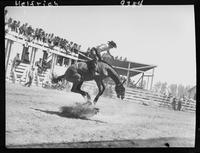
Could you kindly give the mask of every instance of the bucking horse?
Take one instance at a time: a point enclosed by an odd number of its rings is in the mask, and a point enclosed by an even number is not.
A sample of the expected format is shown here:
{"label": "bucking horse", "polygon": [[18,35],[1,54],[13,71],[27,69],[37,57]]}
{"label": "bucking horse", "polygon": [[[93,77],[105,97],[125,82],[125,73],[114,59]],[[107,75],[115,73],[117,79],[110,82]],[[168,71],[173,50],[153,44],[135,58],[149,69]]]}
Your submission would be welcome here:
{"label": "bucking horse", "polygon": [[[68,67],[68,68],[64,74],[65,75],[63,75],[56,77],[53,76],[52,78],[52,82],[55,83],[63,79],[73,83],[73,85],[71,89],[71,92],[78,93],[82,95],[86,100],[88,102],[91,104],[95,105],[97,102],[99,98],[103,93],[105,89],[105,84],[104,86],[103,80],[108,77],[110,77],[115,83],[115,90],[118,98],[124,99],[125,95],[125,87],[122,85],[124,84],[126,80],[125,79],[122,83],[120,80],[120,78],[118,74],[112,66],[106,62],[101,60],[102,61],[97,61],[97,69],[100,75],[96,76],[91,75],[90,71],[89,73],[88,65],[91,64],[92,61],[82,62],[77,62]],[[95,81],[97,85],[99,90],[98,93],[94,99],[92,103],[91,98],[91,97],[88,92],[81,90],[81,87],[84,81],[90,81],[93,80]]]}

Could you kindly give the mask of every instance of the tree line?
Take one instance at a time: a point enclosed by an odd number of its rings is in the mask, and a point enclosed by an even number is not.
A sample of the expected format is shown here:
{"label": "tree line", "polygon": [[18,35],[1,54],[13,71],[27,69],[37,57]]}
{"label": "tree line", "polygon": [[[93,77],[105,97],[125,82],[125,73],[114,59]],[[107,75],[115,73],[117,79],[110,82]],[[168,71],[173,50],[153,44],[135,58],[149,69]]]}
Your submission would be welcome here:
{"label": "tree line", "polygon": [[188,90],[192,87],[189,85],[185,86],[181,84],[169,84],[168,86],[167,82],[162,82],[158,81],[160,82],[155,83],[153,87],[153,91],[168,95],[172,95],[170,96],[182,98],[185,96],[188,97]]}

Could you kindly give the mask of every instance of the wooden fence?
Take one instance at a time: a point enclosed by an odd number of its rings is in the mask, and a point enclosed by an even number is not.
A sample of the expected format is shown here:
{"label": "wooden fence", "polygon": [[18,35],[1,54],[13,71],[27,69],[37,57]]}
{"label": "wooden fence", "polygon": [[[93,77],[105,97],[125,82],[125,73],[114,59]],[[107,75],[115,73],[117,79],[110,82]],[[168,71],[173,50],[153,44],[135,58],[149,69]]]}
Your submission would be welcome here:
{"label": "wooden fence", "polygon": [[[126,88],[126,91],[124,100],[126,101],[133,102],[145,105],[148,105],[160,107],[165,107],[171,109],[172,109],[172,100],[165,95],[151,91],[147,90],[131,88]],[[181,106],[182,106],[181,110],[186,111],[192,111],[192,112],[196,111],[196,101],[194,100],[187,100],[183,101],[182,100]],[[88,81],[83,84],[83,88],[93,94],[96,94],[98,90],[97,86],[94,81]],[[112,87],[111,96],[109,97],[116,98],[117,98],[116,94],[114,90],[114,87]],[[176,103],[176,109],[177,107],[177,101]]]}
{"label": "wooden fence", "polygon": [[[157,93],[152,91],[140,89],[130,88],[129,89],[127,86],[124,100],[129,102],[140,103],[138,104],[149,105],[159,107],[166,107],[170,109],[172,109],[172,104],[171,99],[168,98],[164,95],[160,93]],[[23,76],[25,69],[30,65],[28,64],[21,63],[16,69],[17,78],[17,82],[19,82],[20,78],[22,82],[26,82],[26,77]],[[83,87],[82,88],[87,91],[91,94],[97,94],[98,90],[96,83],[93,81],[88,81],[83,83]],[[185,111],[192,111],[192,112],[196,111],[196,101],[194,100],[188,100],[186,101],[182,101],[182,110]],[[109,97],[116,99],[117,99],[117,97],[113,87],[111,87],[110,90],[107,91],[107,97],[109,94]],[[39,84],[37,85],[41,86],[45,76],[48,72],[49,74],[49,69],[48,71],[44,73],[45,74],[39,76]],[[37,84],[36,83],[35,79],[33,82],[33,85]],[[9,80],[11,80],[11,75],[10,77],[6,79]],[[106,87],[107,90],[110,87]]]}
{"label": "wooden fence", "polygon": [[[27,75],[23,73],[27,70],[26,69],[30,66],[30,64],[20,63],[19,67],[18,65],[16,69],[15,68],[16,78],[17,76],[16,81],[18,83],[25,83],[27,80]],[[50,69],[47,69],[47,71],[45,73],[41,74],[38,75],[38,80],[39,78],[38,82],[38,86],[41,86],[44,79],[47,74],[49,73]],[[11,73],[7,75],[6,80],[7,81],[11,81],[12,79],[12,73]],[[35,78],[32,83],[32,85],[36,85],[36,78],[34,77]],[[9,68],[11,64],[12,63],[9,63]],[[10,72],[9,70],[8,73]]]}

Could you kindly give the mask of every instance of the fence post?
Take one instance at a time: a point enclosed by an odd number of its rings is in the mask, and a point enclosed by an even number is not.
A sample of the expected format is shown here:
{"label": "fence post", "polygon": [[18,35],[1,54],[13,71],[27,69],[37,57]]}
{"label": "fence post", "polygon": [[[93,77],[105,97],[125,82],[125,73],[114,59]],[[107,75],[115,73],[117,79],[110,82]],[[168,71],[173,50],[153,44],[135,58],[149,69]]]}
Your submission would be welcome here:
{"label": "fence post", "polygon": [[7,73],[7,69],[10,57],[10,55],[12,47],[13,41],[12,40],[8,40],[7,44],[8,43],[9,43],[8,48],[6,60],[6,66],[5,64],[6,68],[6,75]]}
{"label": "fence post", "polygon": [[128,85],[130,81],[130,62],[128,62],[128,68],[127,77],[127,81],[126,85],[128,88]]}
{"label": "fence post", "polygon": [[142,78],[140,87],[142,88],[143,86],[143,81],[144,73],[142,73]]}
{"label": "fence post", "polygon": [[154,69],[153,67],[152,74],[151,83],[150,90],[152,90],[153,79],[154,75]]}

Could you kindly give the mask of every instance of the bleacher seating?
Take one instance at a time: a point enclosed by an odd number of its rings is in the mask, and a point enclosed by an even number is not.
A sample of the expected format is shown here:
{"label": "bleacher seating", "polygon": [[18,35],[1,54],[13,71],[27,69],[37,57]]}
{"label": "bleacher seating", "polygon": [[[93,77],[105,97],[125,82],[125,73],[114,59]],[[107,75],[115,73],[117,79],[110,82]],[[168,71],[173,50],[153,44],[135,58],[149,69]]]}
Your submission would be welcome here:
{"label": "bleacher seating", "polygon": [[[18,65],[15,71],[16,73],[16,77],[17,75],[16,82],[18,83],[22,83],[23,85],[26,81],[26,74],[24,74],[24,73],[29,66],[30,66],[29,64],[21,63],[20,63],[19,67]],[[37,75],[39,76],[39,79],[38,86],[42,86],[42,83],[46,75],[49,73],[50,69],[48,69],[42,74]],[[11,82],[12,80],[12,76],[11,76],[12,74],[10,73],[6,79],[7,81]],[[32,85],[36,85],[36,79],[34,76],[34,79],[32,83]]]}

